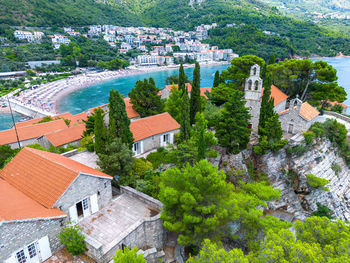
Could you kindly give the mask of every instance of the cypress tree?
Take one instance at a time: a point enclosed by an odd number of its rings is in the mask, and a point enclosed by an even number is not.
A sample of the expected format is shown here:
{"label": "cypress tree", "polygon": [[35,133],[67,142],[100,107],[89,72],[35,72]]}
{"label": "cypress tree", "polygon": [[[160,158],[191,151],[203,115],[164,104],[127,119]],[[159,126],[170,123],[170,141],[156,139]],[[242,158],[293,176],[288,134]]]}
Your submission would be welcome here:
{"label": "cypress tree", "polygon": [[127,115],[124,100],[117,90],[111,90],[109,100],[109,139],[110,141],[117,137],[121,138],[122,142],[126,144],[131,148],[133,143],[134,139],[129,127],[130,125],[130,121]]}
{"label": "cypress tree", "polygon": [[95,151],[97,154],[102,153],[104,153],[105,149],[106,141],[106,130],[104,126],[104,118],[103,110],[99,108],[94,110],[95,116],[94,125],[95,143],[94,142]]}
{"label": "cypress tree", "polygon": [[264,86],[264,90],[262,98],[261,106],[260,110],[259,123],[258,131],[259,135],[264,135],[264,129],[266,125],[267,120],[273,116],[275,112],[274,111],[274,98],[270,97],[271,95],[271,82],[269,78],[268,77],[265,83],[266,83]]}
{"label": "cypress tree", "polygon": [[276,60],[275,58],[275,54],[274,56],[273,54],[269,56],[268,62],[269,66],[270,64],[274,64]]}
{"label": "cypress tree", "polygon": [[191,94],[190,99],[190,123],[191,125],[195,123],[195,119],[196,113],[201,111],[201,104],[200,85],[200,67],[198,61],[195,65],[195,66],[193,74],[193,78]]}
{"label": "cypress tree", "polygon": [[191,127],[190,122],[190,116],[189,114],[190,110],[189,99],[188,95],[187,88],[185,88],[185,91],[182,96],[183,105],[182,106],[182,117],[180,131],[180,140],[183,141],[187,141],[190,137],[190,131]]}
{"label": "cypress tree", "polygon": [[213,87],[215,87],[219,86],[220,82],[220,74],[218,70],[217,70],[215,74],[213,85]]}
{"label": "cypress tree", "polygon": [[184,92],[185,92],[186,76],[184,70],[183,64],[181,63],[179,70],[179,78],[178,85],[179,89],[183,91]]}
{"label": "cypress tree", "polygon": [[204,126],[200,131],[199,137],[198,140],[198,158],[197,156],[198,161],[205,159],[206,153],[206,147],[207,149],[206,143],[204,137],[204,133],[205,131]]}

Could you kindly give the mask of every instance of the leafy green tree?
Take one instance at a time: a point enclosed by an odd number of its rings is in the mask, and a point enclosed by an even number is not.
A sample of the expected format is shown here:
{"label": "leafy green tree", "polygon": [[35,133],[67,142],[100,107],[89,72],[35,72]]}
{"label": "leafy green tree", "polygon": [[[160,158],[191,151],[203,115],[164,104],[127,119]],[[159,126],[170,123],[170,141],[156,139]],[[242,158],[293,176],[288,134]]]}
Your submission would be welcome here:
{"label": "leafy green tree", "polygon": [[179,77],[178,86],[180,90],[184,93],[186,91],[187,94],[187,92],[185,89],[185,86],[187,77],[184,71],[184,68],[182,62],[179,69]]}
{"label": "leafy green tree", "polygon": [[120,177],[120,184],[125,185],[131,186],[131,187],[135,188],[138,180],[143,179],[147,171],[153,169],[152,163],[151,163],[145,159],[141,158],[135,158],[135,159],[129,172],[128,176],[122,177]]}
{"label": "leafy green tree", "polygon": [[165,103],[165,107],[164,110],[170,114],[178,123],[182,123],[182,112],[183,98],[182,96],[183,92],[177,87],[179,86],[172,85],[169,97]]}
{"label": "leafy green tree", "polygon": [[131,150],[134,139],[129,127],[130,125],[130,121],[128,117],[126,112],[125,103],[122,97],[117,90],[111,90],[109,98],[109,119],[108,140],[112,140],[117,137],[120,138],[122,142],[128,145]]}
{"label": "leafy green tree", "polygon": [[249,261],[247,257],[246,257],[241,249],[233,249],[229,251],[227,251],[222,247],[215,243],[210,241],[209,239],[205,239],[202,244],[201,247],[200,254],[196,257],[190,257],[188,261],[186,262],[191,263],[211,263],[215,262],[236,263],[249,263]]}
{"label": "leafy green tree", "polygon": [[154,115],[162,112],[164,107],[163,102],[160,95],[158,95],[159,91],[156,87],[153,79],[150,77],[148,82],[145,78],[143,82],[140,80],[136,82],[135,88],[131,90],[131,91],[128,95],[132,104],[134,109],[139,113],[141,117],[145,117]]}
{"label": "leafy green tree", "polygon": [[243,92],[237,90],[233,90],[227,102],[225,103],[220,115],[215,125],[216,136],[220,145],[227,148],[230,153],[237,153],[242,150],[246,148],[250,139],[250,133],[251,131],[248,127],[250,118],[249,109],[245,107],[245,102],[243,99],[244,95]]}
{"label": "leafy green tree", "polygon": [[0,145],[0,168],[1,170],[10,159],[11,159],[18,153],[20,149],[13,149],[8,145]]}
{"label": "leafy green tree", "polygon": [[138,249],[136,247],[131,250],[127,247],[123,249],[125,250],[120,249],[116,251],[116,255],[113,258],[113,262],[116,263],[146,263],[146,260],[142,254],[137,254]]}
{"label": "leafy green tree", "polygon": [[214,77],[213,87],[217,87],[220,83],[220,72],[217,70]]}
{"label": "leafy green tree", "polygon": [[[343,87],[339,86],[338,86],[337,82],[325,83],[315,82],[317,83],[312,83],[309,87],[310,94],[309,95],[309,99],[311,102],[315,101],[319,101],[321,105],[322,108],[326,108],[328,101],[335,101],[342,102],[346,100],[347,94]],[[342,113],[342,109],[341,107],[341,112],[339,113]]]}
{"label": "leafy green tree", "polygon": [[81,228],[77,225],[70,225],[72,226],[67,226],[63,228],[59,235],[60,240],[62,244],[66,246],[68,252],[72,254],[73,255],[79,255],[83,253],[87,250],[85,242],[85,237],[81,231]]}
{"label": "leafy green tree", "polygon": [[321,204],[322,203],[317,202],[316,204],[318,209],[316,209],[318,210],[314,212],[310,215],[313,216],[317,216],[322,217],[324,216],[330,219],[333,219],[332,214],[334,214],[333,211],[326,206]]}
{"label": "leafy green tree", "polygon": [[92,135],[94,133],[94,129],[95,113],[95,109],[91,114],[87,116],[87,120],[83,120],[83,121],[85,124],[85,129],[83,133],[84,138],[86,136]]}
{"label": "leafy green tree", "polygon": [[94,129],[95,139],[94,147],[95,151],[97,154],[102,153],[106,150],[105,149],[107,138],[107,133],[106,129],[104,125],[104,113],[102,109],[98,108],[99,109],[95,109]]}
{"label": "leafy green tree", "polygon": [[274,56],[273,54],[269,56],[269,59],[267,64],[274,64],[276,60],[275,55]]}
{"label": "leafy green tree", "polygon": [[308,174],[306,175],[307,183],[312,187],[317,188],[322,187],[320,188],[326,189],[323,187],[329,183],[330,182],[326,179],[320,178],[312,174]]}
{"label": "leafy green tree", "polygon": [[124,176],[128,176],[130,170],[134,161],[133,153],[127,144],[123,143],[121,138],[114,138],[106,147],[105,152],[98,154],[99,159],[97,163],[102,170],[104,172],[114,177],[116,176],[120,177]]}
{"label": "leafy green tree", "polygon": [[190,137],[191,124],[190,123],[190,106],[188,94],[187,89],[185,86],[185,90],[182,95],[181,121],[180,134],[180,139],[181,141],[185,141],[189,139]]}
{"label": "leafy green tree", "polygon": [[201,111],[201,106],[200,77],[200,68],[199,63],[196,63],[195,66],[193,73],[192,90],[191,89],[190,102],[190,121],[191,125],[194,124],[195,120],[196,113]]}
{"label": "leafy green tree", "polygon": [[[334,91],[340,92],[336,99],[346,99],[340,94],[344,94],[342,87],[338,87],[335,82],[337,79],[337,71],[330,65],[326,62],[320,61],[313,62],[308,59],[286,59],[286,60],[267,66],[267,70],[271,77],[272,82],[278,86],[281,90],[291,97],[298,95],[300,96],[302,100],[312,96],[316,99],[322,94],[322,90],[325,90],[327,86],[333,90],[327,92],[326,98],[330,94],[334,93]],[[324,99],[324,96],[320,96]]]}
{"label": "leafy green tree", "polygon": [[[169,85],[175,84],[179,84],[179,75],[172,75],[166,78],[166,84]],[[185,83],[189,83],[189,80],[187,75],[185,73]]]}
{"label": "leafy green tree", "polygon": [[225,181],[226,177],[224,171],[218,171],[216,167],[204,160],[203,160],[192,166],[188,165],[181,171],[176,168],[166,170],[161,176],[159,199],[164,205],[161,216],[165,228],[173,232],[179,233],[178,242],[182,245],[191,245],[189,244],[199,245],[205,238],[209,238],[213,240],[219,240],[225,233],[227,223],[232,220],[233,208],[233,186]]}

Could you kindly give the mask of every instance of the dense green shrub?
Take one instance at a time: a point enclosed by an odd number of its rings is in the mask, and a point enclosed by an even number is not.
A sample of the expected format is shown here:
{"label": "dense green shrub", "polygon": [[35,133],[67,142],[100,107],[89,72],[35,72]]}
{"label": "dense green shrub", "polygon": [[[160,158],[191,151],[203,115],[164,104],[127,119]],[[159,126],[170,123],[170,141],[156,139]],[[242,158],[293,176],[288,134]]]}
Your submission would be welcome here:
{"label": "dense green shrub", "polygon": [[321,204],[322,203],[317,202],[317,207],[318,207],[317,211],[313,212],[312,215],[313,216],[326,217],[330,219],[334,218],[332,217],[333,211],[326,206]]}
{"label": "dense green shrub", "polygon": [[312,174],[307,174],[306,176],[307,182],[311,187],[316,188],[320,188],[320,187],[324,190],[329,190],[325,187],[323,187],[329,183],[330,182],[326,179],[320,178]]}
{"label": "dense green shrub", "polygon": [[73,226],[67,226],[63,228],[59,235],[62,244],[66,246],[68,252],[72,254],[73,255],[79,255],[83,253],[87,250],[86,245],[84,241],[86,237],[82,234],[81,229],[79,226],[75,225]]}
{"label": "dense green shrub", "polygon": [[311,145],[316,135],[314,132],[309,131],[307,132],[303,132],[303,135],[305,139],[305,141],[307,145]]}

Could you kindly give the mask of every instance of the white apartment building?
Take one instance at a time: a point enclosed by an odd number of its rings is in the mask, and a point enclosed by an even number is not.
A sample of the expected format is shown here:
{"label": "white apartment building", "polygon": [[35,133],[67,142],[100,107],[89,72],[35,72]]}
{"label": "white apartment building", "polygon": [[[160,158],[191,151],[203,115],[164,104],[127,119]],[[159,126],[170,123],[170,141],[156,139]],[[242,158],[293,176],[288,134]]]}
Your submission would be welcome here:
{"label": "white apartment building", "polygon": [[27,40],[28,42],[32,42],[34,41],[34,37],[32,33],[28,31],[16,30],[14,33],[14,37],[20,40]]}
{"label": "white apartment building", "polygon": [[67,36],[59,35],[54,35],[53,39],[52,37],[52,42],[53,44],[55,49],[58,49],[62,43],[63,44],[67,45],[71,42]]}
{"label": "white apartment building", "polygon": [[164,64],[165,60],[165,57],[161,56],[153,55],[138,55],[137,58],[137,64],[141,66],[153,66],[160,65]]}

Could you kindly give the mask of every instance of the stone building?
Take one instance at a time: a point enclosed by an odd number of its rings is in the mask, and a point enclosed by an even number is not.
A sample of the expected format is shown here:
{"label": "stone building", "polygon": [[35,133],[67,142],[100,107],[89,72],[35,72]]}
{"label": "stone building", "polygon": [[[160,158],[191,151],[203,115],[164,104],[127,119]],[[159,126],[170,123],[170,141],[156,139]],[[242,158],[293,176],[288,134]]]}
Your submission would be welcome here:
{"label": "stone building", "polygon": [[260,66],[256,64],[251,67],[250,74],[250,76],[246,79],[245,84],[244,90],[245,94],[244,98],[246,101],[246,107],[250,108],[251,120],[251,124],[250,124],[253,131],[257,132],[259,123],[260,110],[261,106],[261,102],[262,86],[263,82],[261,78],[260,77]]}
{"label": "stone building", "polygon": [[279,113],[279,119],[281,123],[281,126],[284,132],[291,134],[295,134],[299,132],[307,131],[312,124],[318,120],[317,116],[321,113],[307,102],[303,103],[300,99],[296,98],[290,101],[289,108]]}
{"label": "stone building", "polygon": [[133,121],[130,125],[130,129],[133,135],[134,139],[133,149],[135,156],[138,156],[162,146],[164,147],[168,145],[174,143],[174,134],[179,132],[180,126],[175,119],[172,118],[169,113],[165,112],[165,113],[160,114],[149,117],[143,118]]}
{"label": "stone building", "polygon": [[111,183],[112,177],[60,155],[29,148],[23,148],[0,172],[0,262],[11,263],[21,263],[28,262],[32,263],[41,262],[48,258],[61,247],[58,236],[66,221],[77,223],[83,219],[97,212],[111,201],[112,196]]}

